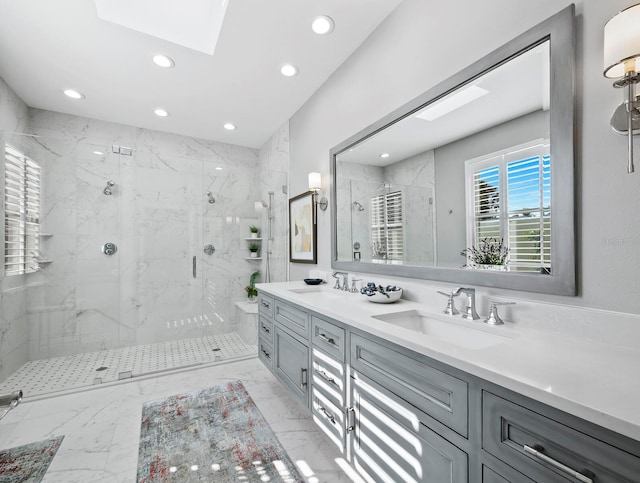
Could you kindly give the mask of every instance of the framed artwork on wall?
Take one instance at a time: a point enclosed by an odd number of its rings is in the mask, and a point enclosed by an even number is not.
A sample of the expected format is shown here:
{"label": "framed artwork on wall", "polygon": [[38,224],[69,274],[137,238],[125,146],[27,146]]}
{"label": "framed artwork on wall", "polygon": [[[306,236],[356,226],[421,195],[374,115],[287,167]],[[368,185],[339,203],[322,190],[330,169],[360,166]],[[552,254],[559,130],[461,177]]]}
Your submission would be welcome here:
{"label": "framed artwork on wall", "polygon": [[317,251],[316,226],[314,222],[314,214],[315,206],[313,192],[310,191],[294,197],[289,200],[289,222],[290,244],[290,262],[316,264]]}

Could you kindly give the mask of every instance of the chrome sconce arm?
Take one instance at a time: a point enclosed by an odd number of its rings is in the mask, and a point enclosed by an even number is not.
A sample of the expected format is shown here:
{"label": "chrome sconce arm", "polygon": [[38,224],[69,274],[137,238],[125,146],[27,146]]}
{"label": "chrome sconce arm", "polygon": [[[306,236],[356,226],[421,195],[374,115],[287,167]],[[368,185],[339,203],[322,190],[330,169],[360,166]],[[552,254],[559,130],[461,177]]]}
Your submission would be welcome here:
{"label": "chrome sconce arm", "polygon": [[317,222],[317,210],[318,208],[323,211],[327,211],[328,203],[327,197],[323,196],[318,200],[318,196],[321,190],[321,173],[316,172],[312,172],[308,174],[309,189],[312,193],[313,202],[316,208],[314,211],[314,224],[318,223]]}
{"label": "chrome sconce arm", "polygon": [[636,85],[640,80],[640,32],[637,27],[640,22],[640,3],[624,10],[607,22],[604,29],[604,77],[618,79],[612,84],[616,88],[623,88],[625,93],[624,102],[615,110],[611,119],[612,128],[616,133],[628,136],[628,173],[634,173],[634,144],[633,136],[640,133],[640,101],[636,96]]}

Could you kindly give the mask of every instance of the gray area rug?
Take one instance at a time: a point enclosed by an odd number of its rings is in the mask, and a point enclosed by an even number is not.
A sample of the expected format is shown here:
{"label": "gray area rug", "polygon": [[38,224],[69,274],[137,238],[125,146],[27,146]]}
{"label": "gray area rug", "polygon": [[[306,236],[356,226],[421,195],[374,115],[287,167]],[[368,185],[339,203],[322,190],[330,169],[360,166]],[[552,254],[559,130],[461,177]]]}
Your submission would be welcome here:
{"label": "gray area rug", "polygon": [[303,480],[275,435],[240,381],[235,381],[226,384],[145,403],[143,407],[137,473],[137,483],[176,482],[184,483],[195,482],[297,482]]}
{"label": "gray area rug", "polygon": [[62,442],[64,435],[60,437],[28,444],[0,451],[0,483],[37,483],[42,480],[51,462]]}

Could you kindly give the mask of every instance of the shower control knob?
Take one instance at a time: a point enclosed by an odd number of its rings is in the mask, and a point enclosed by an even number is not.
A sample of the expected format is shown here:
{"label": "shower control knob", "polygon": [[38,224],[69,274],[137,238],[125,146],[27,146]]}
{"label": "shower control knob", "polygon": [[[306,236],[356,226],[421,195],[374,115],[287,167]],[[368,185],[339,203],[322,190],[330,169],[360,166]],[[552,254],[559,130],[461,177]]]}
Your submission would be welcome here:
{"label": "shower control knob", "polygon": [[117,247],[116,244],[110,242],[106,242],[102,247],[102,252],[106,255],[110,256],[114,255],[117,251]]}
{"label": "shower control knob", "polygon": [[203,250],[205,254],[210,256],[215,252],[215,248],[213,245],[209,244],[208,244],[204,246]]}

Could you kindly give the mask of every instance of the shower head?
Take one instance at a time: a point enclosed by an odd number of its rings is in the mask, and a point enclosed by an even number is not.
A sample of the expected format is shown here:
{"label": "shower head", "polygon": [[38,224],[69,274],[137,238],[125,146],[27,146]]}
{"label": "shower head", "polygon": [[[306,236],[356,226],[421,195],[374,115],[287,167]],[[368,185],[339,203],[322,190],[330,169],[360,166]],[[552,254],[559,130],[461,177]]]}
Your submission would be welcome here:
{"label": "shower head", "polygon": [[108,182],[107,180],[106,186],[103,191],[103,194],[109,196],[113,194],[113,192],[111,188],[115,186],[115,184],[113,181],[109,180]]}
{"label": "shower head", "polygon": [[358,201],[354,201],[353,203],[353,207],[358,209],[360,212],[365,210],[364,206],[359,202]]}

